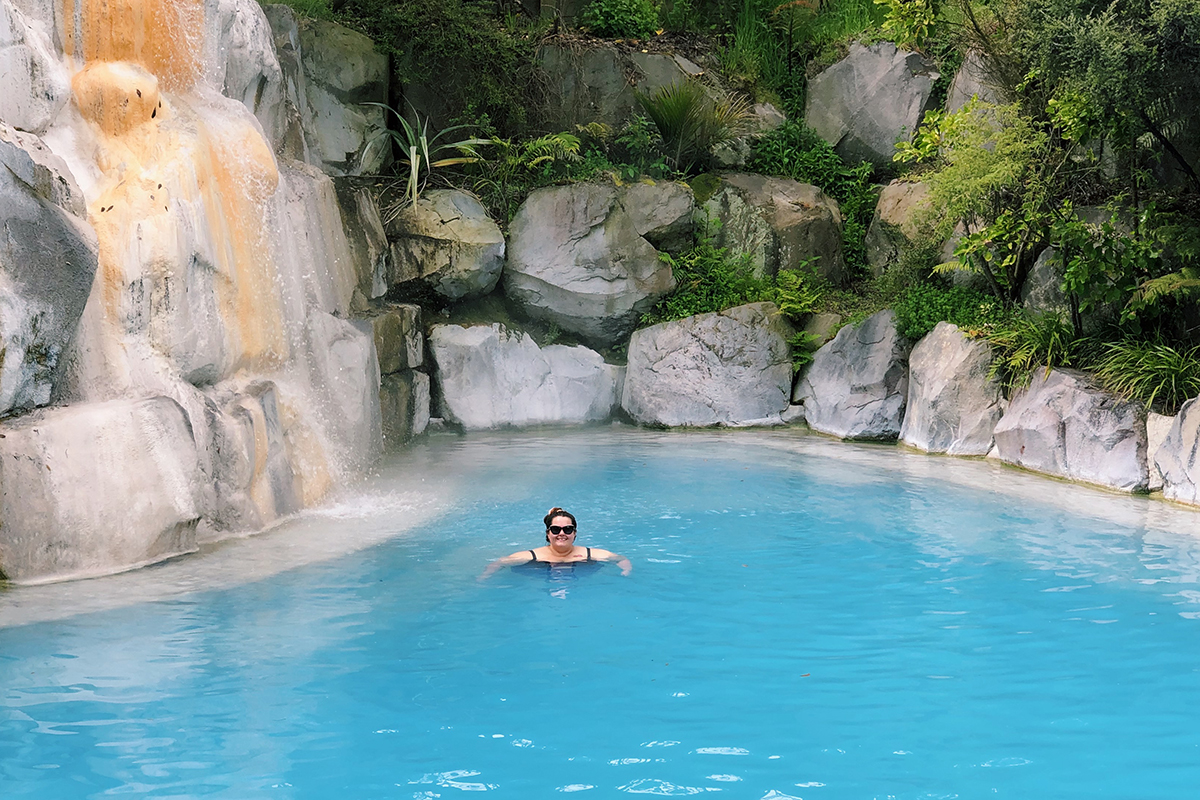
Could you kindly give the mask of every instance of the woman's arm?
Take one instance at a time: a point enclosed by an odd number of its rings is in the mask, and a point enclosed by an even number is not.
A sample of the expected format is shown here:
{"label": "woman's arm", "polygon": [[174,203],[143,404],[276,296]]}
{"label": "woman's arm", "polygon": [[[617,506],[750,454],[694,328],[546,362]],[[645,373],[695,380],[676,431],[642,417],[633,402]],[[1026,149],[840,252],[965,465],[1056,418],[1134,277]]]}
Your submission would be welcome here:
{"label": "woman's arm", "polygon": [[623,576],[628,576],[632,570],[632,564],[630,560],[622,555],[598,548],[591,548],[592,556],[594,560],[610,562],[615,562],[620,569]]}
{"label": "woman's arm", "polygon": [[477,580],[484,580],[503,567],[520,564],[527,563],[533,560],[530,550],[525,550],[516,552],[491,562]]}

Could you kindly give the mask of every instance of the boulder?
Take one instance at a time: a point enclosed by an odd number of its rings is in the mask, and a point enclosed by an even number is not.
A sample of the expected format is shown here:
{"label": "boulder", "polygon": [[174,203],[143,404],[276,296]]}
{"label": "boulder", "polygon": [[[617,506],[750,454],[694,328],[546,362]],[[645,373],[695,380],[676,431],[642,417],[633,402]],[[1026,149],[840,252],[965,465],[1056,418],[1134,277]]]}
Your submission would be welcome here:
{"label": "boulder", "polygon": [[429,375],[413,370],[405,370],[384,376],[381,385],[380,398],[384,447],[390,449],[402,445],[424,432],[429,425],[431,397]]}
{"label": "boulder", "polygon": [[181,407],[169,398],[157,397],[144,400],[123,400],[38,411],[0,426],[0,572],[13,581],[24,582],[110,573],[157,561],[195,549],[195,529],[200,516],[196,500],[201,485],[197,453],[188,421]]}
{"label": "boulder", "polygon": [[1003,461],[1037,471],[1126,491],[1145,491],[1148,485],[1145,409],[1139,404],[1122,400],[1098,388],[1085,374],[1072,370],[1046,370],[1038,368],[1034,373],[1029,387],[1017,393],[994,430],[995,456]]}
{"label": "boulder", "polygon": [[1147,454],[1149,477],[1149,484],[1148,488],[1152,491],[1161,490],[1165,487],[1162,472],[1157,463],[1157,455],[1164,444],[1175,421],[1175,417],[1148,412],[1146,424],[1147,434]]}
{"label": "boulder", "polygon": [[357,280],[357,289],[363,300],[372,300],[383,296],[388,291],[389,265],[389,246],[386,233],[374,195],[369,188],[356,184],[357,179],[344,177],[333,180],[347,241]]}
{"label": "boulder", "polygon": [[906,410],[900,434],[901,441],[922,450],[953,455],[976,456],[986,455],[993,445],[992,432],[1004,412],[1000,383],[988,376],[992,360],[991,348],[984,342],[969,339],[953,324],[941,322],[915,345],[909,357],[909,378]]}
{"label": "boulder", "polygon": [[815,347],[820,347],[833,338],[842,321],[842,315],[831,312],[822,312],[811,315],[802,331],[811,337]]}
{"label": "boulder", "polygon": [[1003,88],[990,74],[983,54],[977,50],[972,50],[967,53],[962,65],[952,78],[948,92],[946,107],[947,112],[958,112],[973,98],[989,104],[1000,104],[1005,102],[1005,93]]}
{"label": "boulder", "polygon": [[210,82],[227,97],[240,101],[256,116],[267,140],[274,147],[280,141],[285,125],[283,73],[274,49],[272,30],[261,5],[253,0],[208,0],[207,23],[215,28],[205,37],[207,72]]}
{"label": "boulder", "polygon": [[426,193],[400,213],[388,228],[391,245],[391,285],[401,287],[427,286],[440,296],[452,301],[486,295],[495,288],[504,265],[505,241],[499,228],[475,196],[460,190],[433,190]]}
{"label": "boulder", "polygon": [[621,405],[636,422],[649,425],[690,426],[738,425],[754,421],[782,424],[780,416],[787,408],[792,372],[788,340],[793,331],[773,303],[752,303],[716,313],[702,314],[641,329],[633,333],[628,350],[628,364]]}
{"label": "boulder", "polygon": [[933,63],[919,54],[901,50],[889,42],[880,42],[868,47],[855,43],[851,45],[848,56],[810,80],[807,95],[805,121],[848,162],[869,161],[880,167],[890,167],[897,143],[911,140],[930,104],[933,85],[939,75]]}
{"label": "boulder", "polygon": [[302,159],[331,175],[376,174],[385,163],[390,151],[380,134],[386,129],[385,109],[364,103],[388,103],[388,59],[376,50],[368,37],[327,20],[299,19],[291,9],[277,4],[265,8],[284,80],[283,91],[287,106],[283,111],[276,148],[295,158]]}
{"label": "boulder", "polygon": [[635,115],[644,113],[636,95],[637,90],[648,93],[704,73],[700,67],[680,55],[623,51],[610,44],[583,49],[570,45],[548,44],[539,49],[538,60],[550,80],[547,99],[547,127],[552,130],[573,130],[575,126],[598,122],[618,129]]}
{"label": "boulder", "polygon": [[1155,454],[1155,463],[1162,476],[1164,497],[1179,502],[1200,506],[1200,398],[1194,398],[1184,403],[1176,416],[1164,440]]}
{"label": "boulder", "polygon": [[787,179],[744,173],[722,175],[717,191],[703,204],[698,216],[718,247],[725,247],[731,258],[749,254],[757,274],[774,275],[780,271],[799,269],[806,261],[817,259],[809,269],[836,284],[843,284],[848,277],[842,249],[842,218],[837,203],[814,186]]}
{"label": "boulder", "polygon": [[98,261],[96,234],[90,226],[38,193],[38,187],[51,195],[58,184],[39,169],[28,153],[0,134],[0,154],[5,164],[0,166],[0,415],[48,404],[57,381],[60,356],[76,330],[90,292]]}
{"label": "boulder", "polygon": [[637,232],[659,251],[678,252],[692,246],[694,239],[694,223],[695,199],[693,189],[687,183],[667,181],[654,181],[647,179],[623,187],[619,193],[618,202],[629,216]]}
{"label": "boulder", "polygon": [[389,304],[364,319],[373,337],[381,374],[385,375],[413,369],[422,365],[424,352],[424,338],[421,322],[421,310],[419,306],[410,304]]}
{"label": "boulder", "polygon": [[1040,253],[1029,271],[1021,288],[1021,300],[1023,307],[1034,313],[1069,313],[1070,309],[1069,301],[1062,289],[1063,278],[1061,262],[1056,247],[1047,247]]}
{"label": "boulder", "polygon": [[87,220],[87,209],[83,195],[66,162],[50,150],[40,138],[33,134],[17,130],[0,122],[0,164],[8,169],[23,183],[34,190],[36,194],[81,220]]}
{"label": "boulder", "polygon": [[277,388],[272,381],[257,381],[240,391],[214,391],[205,407],[206,427],[210,440],[206,444],[206,455],[211,459],[212,507],[205,515],[207,523],[217,530],[240,532],[257,531],[280,518],[299,510],[302,504],[283,432]]}
{"label": "boulder", "polygon": [[813,429],[845,439],[874,440],[894,440],[899,435],[907,398],[909,344],[896,330],[894,311],[884,309],[855,326],[849,325],[842,328],[833,340],[818,350],[811,365],[797,385],[793,397],[794,401],[803,403],[806,421]]}
{"label": "boulder", "polygon": [[671,270],[642,232],[649,234],[647,210],[636,208],[630,213],[627,193],[612,186],[597,184],[574,184],[535,190],[521,206],[510,225],[508,263],[503,273],[504,293],[534,318],[549,321],[599,346],[611,346],[627,338],[641,314],[676,287]]}
{"label": "boulder", "polygon": [[13,0],[0,0],[0,75],[4,83],[4,91],[0,93],[0,120],[22,130],[37,134],[43,134],[71,97],[70,77],[53,44],[44,29],[32,23]]}
{"label": "boulder", "polygon": [[924,214],[928,214],[929,190],[924,182],[908,182],[897,180],[889,183],[883,188],[865,239],[866,256],[874,275],[880,276],[887,266],[897,260],[901,253],[914,241],[920,237]]}
{"label": "boulder", "polygon": [[441,417],[466,429],[488,429],[553,424],[578,424],[609,419],[617,402],[623,369],[605,363],[599,354],[586,348],[557,345],[539,348],[528,334],[511,332],[499,324],[466,328],[455,325],[434,326],[429,339],[439,390]]}
{"label": "boulder", "polygon": [[763,102],[754,104],[752,118],[750,122],[750,127],[753,135],[763,135],[779,128],[788,120],[786,114],[771,103]]}
{"label": "boulder", "polygon": [[380,371],[371,334],[361,331],[351,323],[316,310],[308,316],[305,332],[309,382],[313,390],[312,399],[315,413],[321,418],[327,437],[338,444],[339,462],[336,466],[344,473],[356,473],[372,464],[382,449],[379,397]]}

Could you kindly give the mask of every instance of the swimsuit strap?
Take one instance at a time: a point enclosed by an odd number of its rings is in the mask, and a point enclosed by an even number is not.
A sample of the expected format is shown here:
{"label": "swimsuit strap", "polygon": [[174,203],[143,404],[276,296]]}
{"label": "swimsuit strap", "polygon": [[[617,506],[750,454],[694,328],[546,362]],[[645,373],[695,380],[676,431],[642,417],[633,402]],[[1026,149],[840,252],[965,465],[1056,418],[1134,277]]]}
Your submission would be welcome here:
{"label": "swimsuit strap", "polygon": [[532,550],[527,551],[531,553],[531,561],[533,562],[537,562],[538,560],[537,556],[534,550],[530,549]]}
{"label": "swimsuit strap", "polygon": [[589,546],[587,549],[586,547],[587,553],[587,561],[592,561],[591,549]]}

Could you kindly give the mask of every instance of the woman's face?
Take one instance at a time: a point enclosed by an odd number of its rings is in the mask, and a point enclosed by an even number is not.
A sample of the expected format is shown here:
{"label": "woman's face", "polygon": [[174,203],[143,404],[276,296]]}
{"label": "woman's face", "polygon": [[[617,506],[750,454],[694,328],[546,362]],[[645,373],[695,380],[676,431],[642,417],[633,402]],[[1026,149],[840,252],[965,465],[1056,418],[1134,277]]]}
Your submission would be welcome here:
{"label": "woman's face", "polygon": [[[547,541],[552,545],[560,547],[565,547],[573,544],[576,535],[573,523],[569,517],[561,516],[556,516],[551,520],[550,527],[547,532]],[[571,529],[568,534],[566,528]],[[558,528],[558,532],[554,531]]]}

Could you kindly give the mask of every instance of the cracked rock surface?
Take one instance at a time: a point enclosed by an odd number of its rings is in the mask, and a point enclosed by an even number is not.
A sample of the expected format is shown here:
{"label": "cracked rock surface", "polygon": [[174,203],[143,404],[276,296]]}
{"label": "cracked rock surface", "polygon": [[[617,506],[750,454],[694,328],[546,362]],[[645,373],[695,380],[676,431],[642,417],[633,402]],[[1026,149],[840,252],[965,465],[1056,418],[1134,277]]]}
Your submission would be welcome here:
{"label": "cracked rock surface", "polygon": [[796,387],[794,401],[803,403],[806,421],[813,429],[845,439],[870,440],[895,440],[900,433],[907,397],[909,344],[896,329],[894,311],[884,309],[855,326],[844,326],[834,339],[817,351],[810,367]]}
{"label": "cracked rock surface", "polygon": [[1164,441],[1155,454],[1155,462],[1162,475],[1162,487],[1164,496],[1169,499],[1195,505],[1200,504],[1200,398],[1193,398],[1184,404],[1174,419]]}
{"label": "cracked rock surface", "polygon": [[689,189],[667,182],[619,187],[600,184],[576,184],[537,190],[521,205],[510,226],[508,260],[503,277],[504,292],[531,316],[555,324],[602,348],[614,345],[628,337],[640,316],[676,286],[669,264],[662,261],[653,241],[665,247],[690,234],[693,200]]}
{"label": "cracked rock surface", "polygon": [[1004,461],[1037,471],[1127,491],[1145,491],[1148,485],[1147,444],[1144,408],[1139,403],[1125,401],[1099,389],[1082,373],[1072,370],[1047,370],[1040,368],[1035,370],[1029,386],[1015,395],[994,431],[997,457]]}
{"label": "cracked rock surface", "polygon": [[622,400],[623,409],[638,423],[669,426],[692,426],[739,425],[751,422],[782,424],[780,416],[787,408],[791,374],[790,351],[787,341],[792,331],[773,303],[753,303],[714,313],[702,314],[645,328],[634,333],[629,344],[627,373]]}

